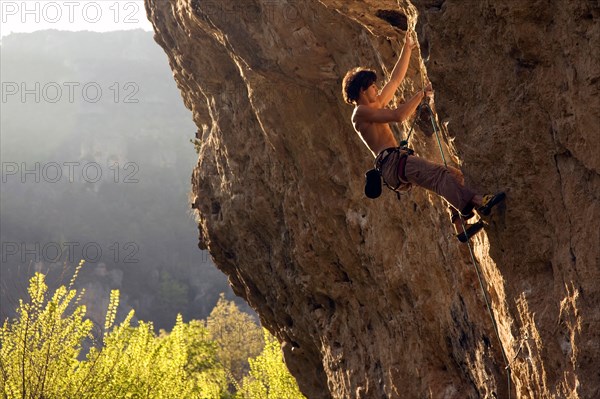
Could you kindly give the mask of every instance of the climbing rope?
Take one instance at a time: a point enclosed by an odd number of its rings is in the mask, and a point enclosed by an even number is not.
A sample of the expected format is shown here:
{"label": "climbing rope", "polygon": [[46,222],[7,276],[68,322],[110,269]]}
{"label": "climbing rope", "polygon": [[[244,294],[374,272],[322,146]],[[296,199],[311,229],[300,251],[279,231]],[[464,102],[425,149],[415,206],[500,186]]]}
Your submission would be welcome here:
{"label": "climbing rope", "polygon": [[416,115],[415,119],[414,119],[406,139],[401,141],[400,143],[400,147],[406,147],[407,149],[412,133],[413,133],[415,124],[418,117],[420,113],[421,109],[424,105],[424,103],[420,103],[416,111]]}
{"label": "climbing rope", "polygon": [[[467,237],[467,243],[472,263],[476,272],[487,309],[493,326],[496,337],[500,345],[501,352],[507,373],[508,399],[511,399],[511,365],[508,361],[500,336],[498,327],[487,293],[480,268],[475,258],[465,226],[465,221],[463,215],[459,213],[460,219],[464,235]],[[415,120],[420,116],[421,107],[428,111],[432,125],[435,134],[445,168],[448,169],[448,168],[440,138],[432,109],[427,102],[422,102],[417,109]],[[402,142],[407,146],[414,127],[414,121],[406,140]]]}
{"label": "climbing rope", "polygon": [[473,253],[469,238],[467,234],[463,217],[459,212],[463,232],[467,238],[467,244],[473,265],[475,269],[484,299],[489,315],[493,325],[495,334],[500,345],[501,352],[505,367],[507,371],[508,399],[511,399],[511,368],[506,355],[500,336],[496,320],[493,313],[484,284],[480,269]]}
{"label": "climbing rope", "polygon": [[[501,351],[502,356],[507,372],[508,399],[511,399],[511,365],[508,361],[506,353],[501,340],[497,323],[493,313],[479,266],[475,258],[466,229],[464,217],[459,213],[461,224],[465,237],[467,237],[467,243],[472,263],[475,269],[484,299]],[[400,147],[408,149],[411,136],[414,130],[415,124],[423,108],[429,113],[430,118],[440,151],[443,162],[446,169],[448,168],[433,112],[428,102],[423,102],[417,107],[416,114],[406,139],[400,142]],[[416,27],[416,19],[409,22],[408,30],[414,32]],[[423,73],[424,64],[420,71],[423,89],[425,86],[425,77]],[[401,11],[400,1],[398,0],[398,6]],[[521,348],[518,349],[520,353]]]}

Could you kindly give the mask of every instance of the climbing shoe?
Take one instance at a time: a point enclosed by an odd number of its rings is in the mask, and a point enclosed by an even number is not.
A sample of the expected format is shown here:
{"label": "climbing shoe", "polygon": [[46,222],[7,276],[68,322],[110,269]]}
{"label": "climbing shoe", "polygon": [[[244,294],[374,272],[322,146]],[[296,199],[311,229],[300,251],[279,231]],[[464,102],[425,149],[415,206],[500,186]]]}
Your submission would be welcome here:
{"label": "climbing shoe", "polygon": [[478,213],[486,216],[490,214],[492,207],[500,203],[505,199],[506,195],[503,191],[498,193],[485,195],[483,198],[483,204],[477,208]]}
{"label": "climbing shoe", "polygon": [[483,222],[480,220],[473,224],[467,225],[465,225],[465,229],[466,230],[461,233],[456,235],[456,236],[460,242],[465,243],[473,236],[483,228],[484,226]]}
{"label": "climbing shoe", "polygon": [[451,222],[453,223],[457,221],[461,215],[464,220],[468,220],[474,217],[476,215],[471,211],[466,214],[462,214],[462,212],[460,216],[458,213],[453,213],[451,218]]}

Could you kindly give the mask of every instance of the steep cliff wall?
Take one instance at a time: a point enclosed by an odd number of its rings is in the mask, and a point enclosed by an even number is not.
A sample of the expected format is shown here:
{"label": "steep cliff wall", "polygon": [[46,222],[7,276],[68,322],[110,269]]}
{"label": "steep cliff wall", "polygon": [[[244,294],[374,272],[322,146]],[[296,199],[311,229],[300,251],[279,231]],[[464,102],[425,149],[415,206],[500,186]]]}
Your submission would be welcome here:
{"label": "steep cliff wall", "polygon": [[[282,341],[286,361],[308,398],[503,398],[508,396],[503,358],[467,250],[453,238],[442,199],[418,188],[399,202],[387,191],[378,201],[367,200],[362,193],[362,177],[373,161],[348,122],[352,109],[344,104],[339,93],[343,74],[354,65],[367,65],[386,77],[402,49],[403,29],[416,24],[421,50],[414,53],[405,83],[398,92],[398,102],[420,88],[424,76],[434,83],[438,116],[444,127],[445,150],[464,171],[468,181],[481,191],[507,190],[506,207],[487,219],[486,230],[472,241],[485,278],[504,350],[512,363],[512,394],[520,398],[591,398],[600,396],[600,313],[599,309],[600,253],[600,99],[600,9],[597,1],[413,1],[396,1],[146,0],[147,12],[155,28],[157,42],[165,49],[185,103],[193,112],[201,148],[198,164],[192,175],[193,205],[199,212],[200,245],[209,249],[219,268],[227,274],[234,289],[259,313],[262,323]],[[417,131],[412,143],[420,156],[440,160],[434,138]]]}

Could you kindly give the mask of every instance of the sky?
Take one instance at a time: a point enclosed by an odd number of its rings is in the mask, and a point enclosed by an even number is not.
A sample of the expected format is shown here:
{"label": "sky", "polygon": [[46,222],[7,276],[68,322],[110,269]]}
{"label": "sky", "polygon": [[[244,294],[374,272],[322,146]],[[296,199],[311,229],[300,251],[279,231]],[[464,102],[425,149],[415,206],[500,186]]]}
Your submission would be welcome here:
{"label": "sky", "polygon": [[39,30],[50,29],[77,31],[85,30],[103,32],[118,30],[141,29],[151,31],[152,27],[146,16],[143,0],[8,0],[0,0],[0,38],[14,32],[31,32]]}

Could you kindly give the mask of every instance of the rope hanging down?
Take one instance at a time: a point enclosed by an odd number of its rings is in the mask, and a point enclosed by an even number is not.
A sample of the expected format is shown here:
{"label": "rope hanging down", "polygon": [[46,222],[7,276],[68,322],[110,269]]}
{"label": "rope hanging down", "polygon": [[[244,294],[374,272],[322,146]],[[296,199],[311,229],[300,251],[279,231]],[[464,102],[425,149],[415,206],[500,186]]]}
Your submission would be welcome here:
{"label": "rope hanging down", "polygon": [[[511,365],[508,361],[500,336],[497,323],[492,310],[479,266],[475,258],[469,239],[467,239],[467,243],[472,263],[475,269],[484,299],[501,351],[502,356],[507,372],[508,399],[511,399]],[[417,107],[416,114],[406,139],[400,142],[400,148],[409,149],[409,142],[414,129],[415,124],[423,108],[428,112],[437,141],[445,168],[448,169],[448,167],[439,135],[433,112],[429,104],[424,101]],[[465,237],[469,237],[466,230],[464,217],[459,213],[462,229]],[[407,29],[414,32],[416,27],[416,19],[412,19]],[[424,66],[419,68],[422,82],[422,87],[425,87],[425,76],[423,75]],[[409,1],[408,6],[416,11],[416,9]],[[398,1],[398,8],[402,10],[399,0]],[[423,57],[418,58],[422,60]]]}
{"label": "rope hanging down", "polygon": [[[493,313],[479,266],[475,258],[469,239],[467,239],[467,243],[472,263],[475,269],[479,282],[485,303],[500,347],[502,356],[507,372],[508,398],[509,399],[511,398],[511,366],[507,359],[507,357],[501,340],[497,323]],[[407,147],[414,128],[415,123],[420,114],[421,110],[424,108],[429,114],[433,129],[435,134],[445,168],[448,169],[448,168],[440,138],[432,109],[428,103],[424,102],[419,105],[416,111],[416,115],[406,140],[401,141],[400,146],[403,147]],[[466,230],[464,217],[459,213],[463,232],[467,238],[468,236]]]}

